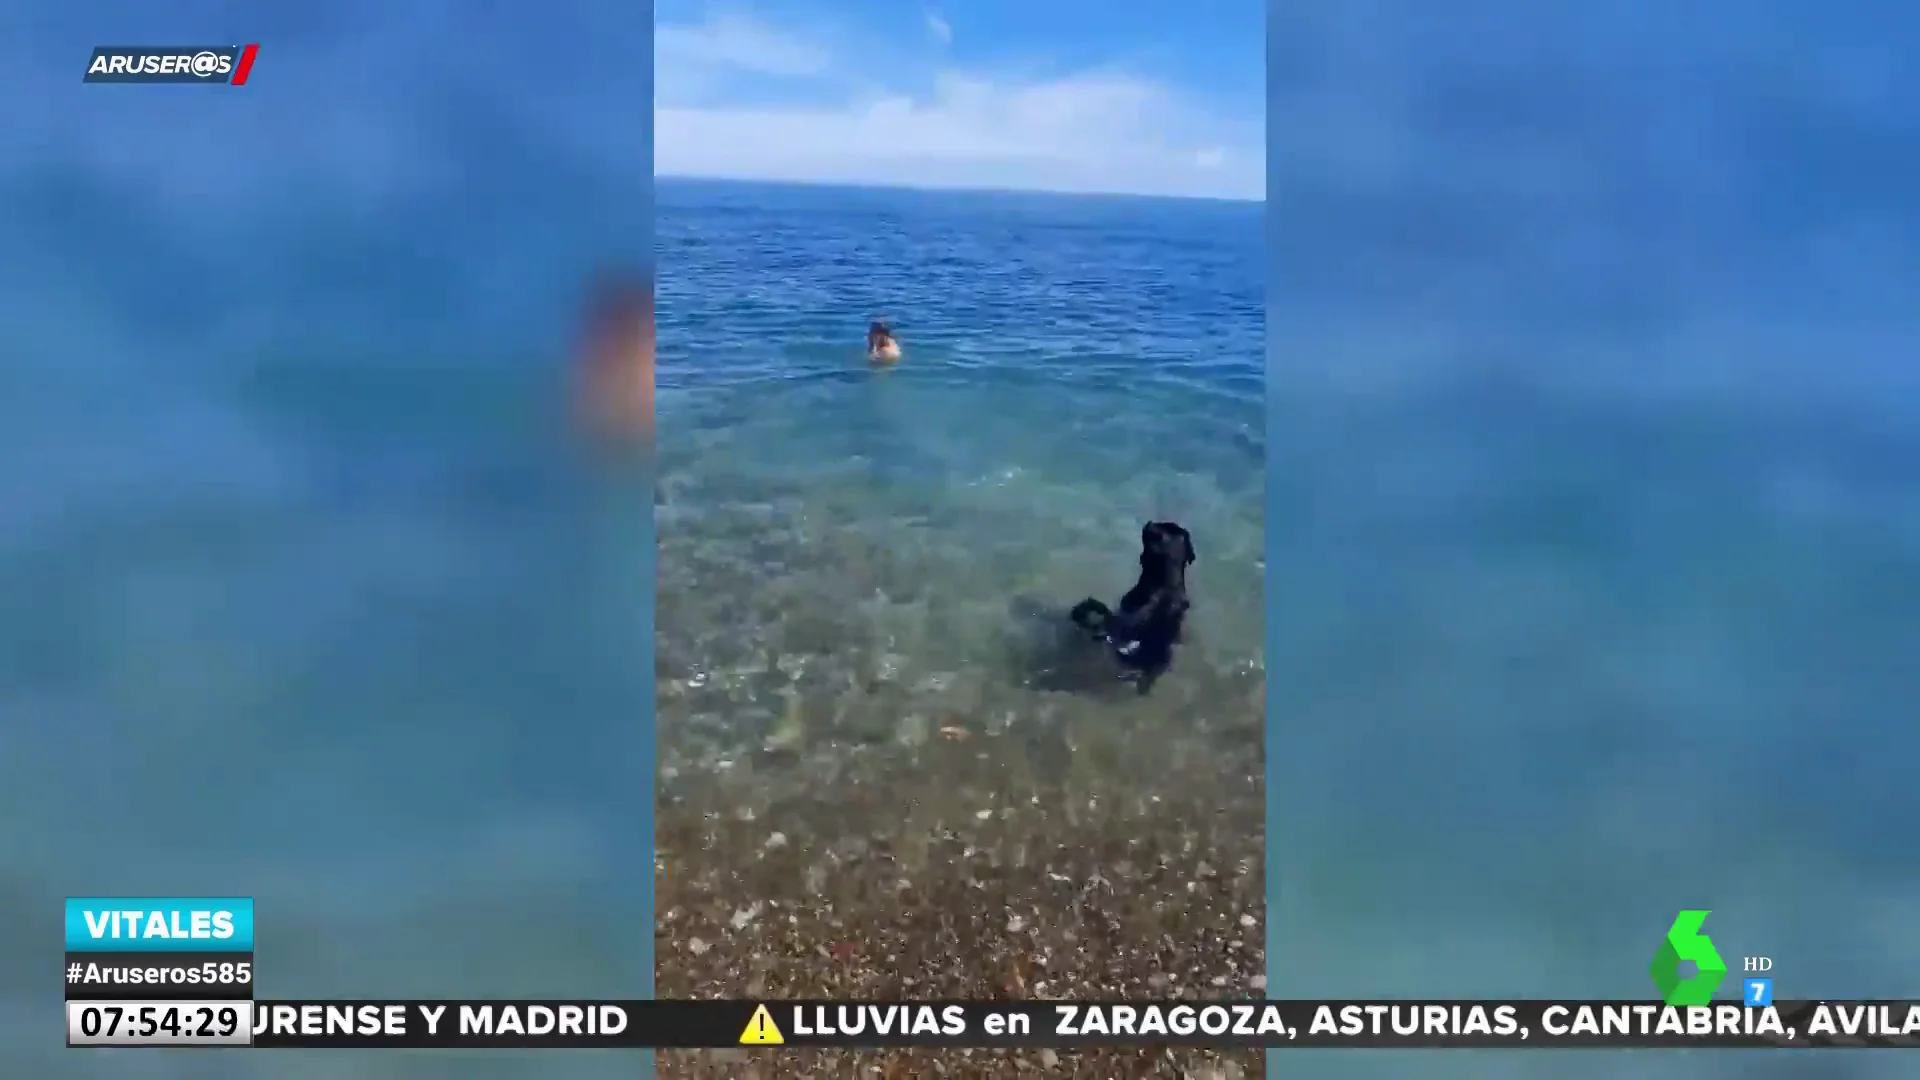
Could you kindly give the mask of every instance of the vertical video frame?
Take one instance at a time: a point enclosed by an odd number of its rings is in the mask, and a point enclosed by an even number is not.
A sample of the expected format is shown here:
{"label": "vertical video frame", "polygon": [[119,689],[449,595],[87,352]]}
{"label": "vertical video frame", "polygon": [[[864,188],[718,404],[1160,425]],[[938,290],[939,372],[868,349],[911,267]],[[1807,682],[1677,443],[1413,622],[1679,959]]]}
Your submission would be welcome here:
{"label": "vertical video frame", "polygon": [[[842,77],[862,59],[820,19],[662,6],[656,29],[658,414],[657,477],[657,986],[660,997],[777,999],[1220,998],[1265,990],[1263,521],[1264,461],[1263,144],[1259,5],[1235,4],[1197,18],[1195,49],[1157,68],[1128,69],[1149,26],[1073,66],[1009,76],[1007,61],[1045,42],[1030,28],[928,16],[866,27],[905,74],[876,89]],[[1258,1053],[1153,1047],[1095,1051],[943,1051],[924,1051],[754,1050],[660,1052],[662,1078],[834,1075],[1249,1077],[1264,1073]],[[772,81],[747,44],[782,41],[781,79]]]}

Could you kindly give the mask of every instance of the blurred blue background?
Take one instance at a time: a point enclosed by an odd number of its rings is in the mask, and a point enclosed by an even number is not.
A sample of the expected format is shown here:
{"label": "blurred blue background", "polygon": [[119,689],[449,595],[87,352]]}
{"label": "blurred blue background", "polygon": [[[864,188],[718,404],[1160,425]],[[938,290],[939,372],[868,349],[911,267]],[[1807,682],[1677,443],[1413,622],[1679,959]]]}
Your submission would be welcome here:
{"label": "blurred blue background", "polygon": [[[1920,17],[1895,4],[1426,4],[1377,1],[1271,9],[1269,128],[1270,969],[1281,996],[1651,996],[1646,964],[1678,908],[1713,908],[1707,928],[1727,957],[1772,955],[1777,997],[1914,995],[1920,962],[1920,865],[1911,857],[1920,637],[1920,75],[1909,61]],[[1890,1056],[1637,1055],[1285,1055],[1289,1077],[1876,1077],[1912,1074]]]}
{"label": "blurred blue background", "polygon": [[[110,4],[11,10],[0,52],[14,109],[0,129],[0,737],[0,1061],[9,1075],[146,1077],[633,1076],[635,1056],[525,1056],[193,1055],[65,1051],[52,980],[58,900],[67,894],[256,896],[262,994],[647,994],[652,982],[652,536],[647,478],[590,467],[565,435],[565,374],[583,278],[600,262],[646,260],[651,251],[651,9],[565,2],[520,9],[419,2],[278,9],[236,3]],[[85,57],[95,44],[261,43],[247,88],[82,86]]]}

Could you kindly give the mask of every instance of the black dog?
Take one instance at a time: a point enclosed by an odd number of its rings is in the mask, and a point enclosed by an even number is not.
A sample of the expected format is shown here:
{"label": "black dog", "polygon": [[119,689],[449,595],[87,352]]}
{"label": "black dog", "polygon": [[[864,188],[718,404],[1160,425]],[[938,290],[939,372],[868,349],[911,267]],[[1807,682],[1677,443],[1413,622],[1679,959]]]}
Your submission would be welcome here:
{"label": "black dog", "polygon": [[1122,663],[1136,672],[1141,694],[1149,691],[1154,681],[1171,666],[1173,645],[1180,640],[1183,621],[1190,605],[1185,584],[1186,567],[1196,562],[1191,535],[1182,526],[1171,522],[1150,522],[1143,527],[1139,580],[1121,599],[1118,613],[1092,597],[1075,606],[1070,616],[1074,623],[1105,640]]}

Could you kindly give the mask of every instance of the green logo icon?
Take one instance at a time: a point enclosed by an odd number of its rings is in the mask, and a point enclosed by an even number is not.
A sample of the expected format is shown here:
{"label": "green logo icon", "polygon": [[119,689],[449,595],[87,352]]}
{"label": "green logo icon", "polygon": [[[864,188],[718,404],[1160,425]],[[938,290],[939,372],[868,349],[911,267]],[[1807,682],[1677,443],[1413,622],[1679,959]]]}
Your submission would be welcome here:
{"label": "green logo icon", "polygon": [[[1678,914],[1650,965],[1649,972],[1665,1003],[1676,1006],[1700,1006],[1710,1004],[1716,990],[1726,977],[1728,969],[1709,937],[1700,931],[1711,910],[1683,910]],[[1680,968],[1683,962],[1692,962],[1694,973],[1683,978]]]}

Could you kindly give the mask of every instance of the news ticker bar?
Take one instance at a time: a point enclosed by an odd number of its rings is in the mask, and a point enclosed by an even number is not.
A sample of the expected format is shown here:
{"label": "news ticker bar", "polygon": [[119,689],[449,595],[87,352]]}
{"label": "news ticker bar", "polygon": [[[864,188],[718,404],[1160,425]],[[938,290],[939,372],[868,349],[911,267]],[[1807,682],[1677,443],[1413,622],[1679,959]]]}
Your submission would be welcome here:
{"label": "news ticker bar", "polygon": [[68,1001],[141,999],[149,1001],[221,999],[251,1001],[255,996],[252,952],[72,952],[65,953],[65,996]]}
{"label": "news ticker bar", "polygon": [[68,1001],[69,1047],[206,1046],[493,1049],[810,1047],[1061,1048],[1163,1044],[1217,1047],[1462,1049],[1791,1048],[1920,1048],[1920,1000],[1784,1001],[1768,1007],[1665,1005],[1656,1001],[1422,1001],[1066,1002],[423,1001],[142,1001]]}

